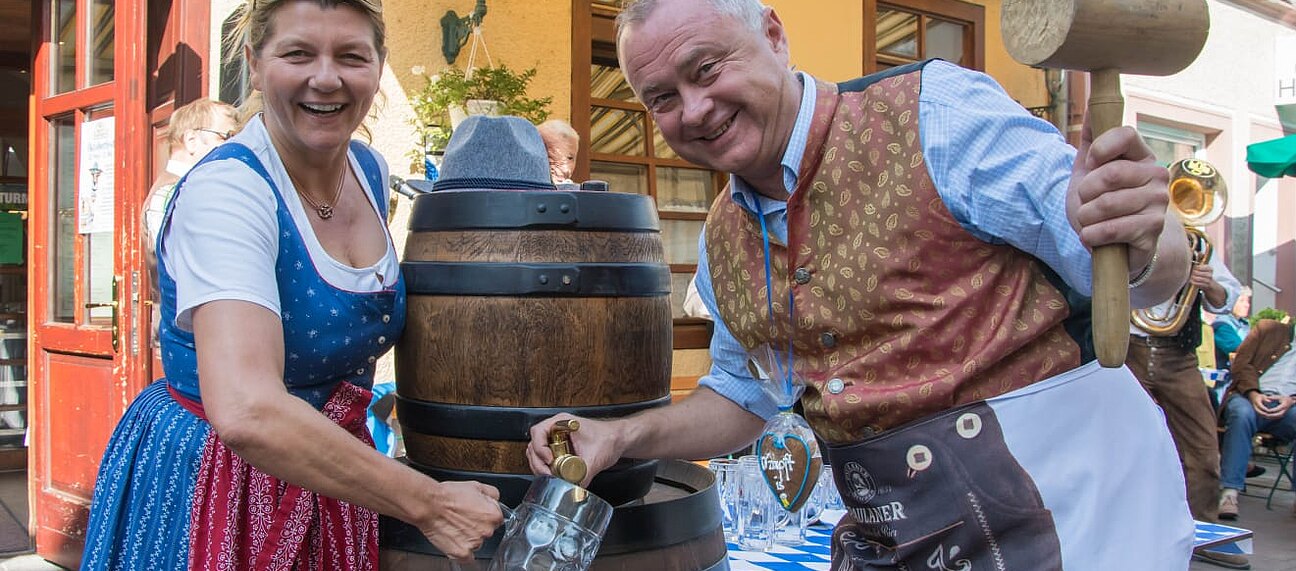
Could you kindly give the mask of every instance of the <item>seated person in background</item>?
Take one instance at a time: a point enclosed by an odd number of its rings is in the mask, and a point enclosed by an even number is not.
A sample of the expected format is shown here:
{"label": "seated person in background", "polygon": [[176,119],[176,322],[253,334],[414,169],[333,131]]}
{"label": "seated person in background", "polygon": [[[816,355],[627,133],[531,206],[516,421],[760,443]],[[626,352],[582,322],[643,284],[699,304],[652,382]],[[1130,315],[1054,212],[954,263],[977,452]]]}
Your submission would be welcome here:
{"label": "seated person in background", "polygon": [[1216,368],[1223,369],[1228,369],[1230,365],[1230,355],[1237,351],[1242,341],[1246,338],[1250,328],[1248,317],[1251,307],[1252,290],[1248,287],[1243,287],[1241,292],[1230,313],[1217,318],[1212,322],[1211,326],[1215,334],[1215,354]]}
{"label": "seated person in background", "polygon": [[1239,348],[1232,364],[1233,383],[1225,397],[1222,418],[1225,428],[1221,449],[1221,481],[1222,491],[1219,508],[1219,519],[1233,520],[1238,517],[1237,493],[1243,486],[1248,463],[1252,450],[1252,440],[1257,432],[1265,432],[1288,442],[1296,437],[1296,354],[1292,349],[1293,329],[1291,317],[1281,310],[1265,309],[1258,314],[1256,322]]}
{"label": "seated person in background", "polygon": [[580,141],[578,134],[569,123],[560,119],[551,119],[544,122],[537,127],[545,144],[549,159],[551,176],[555,185],[576,185],[571,177],[574,173],[576,157],[578,153]]}

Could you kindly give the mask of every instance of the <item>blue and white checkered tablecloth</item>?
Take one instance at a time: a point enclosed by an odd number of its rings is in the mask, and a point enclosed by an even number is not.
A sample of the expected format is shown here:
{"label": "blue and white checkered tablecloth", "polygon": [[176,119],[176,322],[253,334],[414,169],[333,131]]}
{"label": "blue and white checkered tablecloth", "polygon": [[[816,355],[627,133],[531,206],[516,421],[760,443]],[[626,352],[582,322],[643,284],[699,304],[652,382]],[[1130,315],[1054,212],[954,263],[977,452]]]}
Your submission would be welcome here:
{"label": "blue and white checkered tablecloth", "polygon": [[[796,547],[777,546],[766,552],[743,551],[734,543],[728,544],[730,561],[732,571],[829,571],[831,527],[824,525],[815,525],[807,529],[807,544]],[[1251,554],[1251,530],[1222,525],[1197,522],[1195,542],[1196,546],[1217,545],[1210,550],[1231,553]]]}

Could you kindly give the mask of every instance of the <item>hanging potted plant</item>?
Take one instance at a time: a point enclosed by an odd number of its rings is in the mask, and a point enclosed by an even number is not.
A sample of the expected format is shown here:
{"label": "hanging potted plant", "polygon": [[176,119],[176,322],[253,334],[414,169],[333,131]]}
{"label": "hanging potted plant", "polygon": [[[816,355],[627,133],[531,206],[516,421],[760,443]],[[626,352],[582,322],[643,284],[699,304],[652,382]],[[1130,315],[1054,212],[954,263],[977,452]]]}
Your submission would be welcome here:
{"label": "hanging potted plant", "polygon": [[420,167],[426,154],[438,154],[443,151],[455,126],[469,115],[477,114],[518,116],[538,124],[549,117],[548,105],[552,102],[552,97],[534,98],[527,96],[527,87],[537,72],[536,68],[530,68],[519,73],[502,64],[467,71],[451,67],[429,77],[421,65],[411,69],[415,75],[425,77],[424,87],[410,99],[416,117],[411,121],[421,144],[411,151],[411,156]]}

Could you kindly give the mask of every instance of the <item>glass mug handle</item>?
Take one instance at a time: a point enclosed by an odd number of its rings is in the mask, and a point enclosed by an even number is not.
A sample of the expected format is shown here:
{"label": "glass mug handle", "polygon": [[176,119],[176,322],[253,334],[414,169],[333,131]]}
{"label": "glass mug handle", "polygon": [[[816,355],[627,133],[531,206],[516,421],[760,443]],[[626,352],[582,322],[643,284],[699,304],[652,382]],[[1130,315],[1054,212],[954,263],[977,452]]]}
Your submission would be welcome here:
{"label": "glass mug handle", "polygon": [[504,526],[506,535],[511,531],[513,525],[517,519],[515,510],[502,503],[497,501],[497,504],[504,518],[502,525]]}

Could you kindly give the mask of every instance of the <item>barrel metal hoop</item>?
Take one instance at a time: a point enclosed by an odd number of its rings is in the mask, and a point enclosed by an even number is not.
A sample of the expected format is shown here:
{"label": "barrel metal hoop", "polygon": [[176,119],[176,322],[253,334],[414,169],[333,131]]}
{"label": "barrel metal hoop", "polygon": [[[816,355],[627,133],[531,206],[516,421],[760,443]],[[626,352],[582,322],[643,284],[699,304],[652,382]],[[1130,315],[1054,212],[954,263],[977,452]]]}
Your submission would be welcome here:
{"label": "barrel metal hoop", "polygon": [[[591,491],[617,506],[602,541],[598,555],[603,556],[650,551],[703,537],[721,527],[720,499],[713,480],[703,482],[678,462],[634,461],[629,464],[620,463],[596,476],[590,487]],[[521,501],[535,476],[527,475],[440,469],[409,462],[411,466],[439,481],[478,481],[494,486],[500,490],[502,502],[512,506]],[[619,491],[639,479],[639,473],[646,470],[656,471],[656,482],[690,492],[687,496],[664,502],[631,503],[622,505],[605,495],[609,491]],[[402,549],[435,554],[441,553],[418,534],[411,533],[397,542]],[[494,553],[499,541],[498,533],[477,554]],[[631,494],[631,498],[619,498],[627,501],[640,498]]]}
{"label": "barrel metal hoop", "polygon": [[530,440],[529,433],[530,428],[541,421],[563,412],[587,418],[621,417],[652,408],[669,405],[671,398],[669,394],[659,398],[631,403],[590,406],[546,407],[513,407],[472,405],[453,403],[439,403],[406,398],[396,394],[397,417],[404,428],[420,434],[467,439],[526,442]]}
{"label": "barrel metal hoop", "polygon": [[650,297],[668,295],[670,291],[670,267],[664,264],[626,263],[589,264],[585,263],[484,263],[405,261],[400,264],[409,295],[423,295],[578,297]]}
{"label": "barrel metal hoop", "polygon": [[670,502],[651,502],[617,507],[603,539],[599,555],[611,555],[673,545],[698,538],[713,530],[720,529],[722,524],[719,495],[713,475],[705,468],[684,461],[661,462],[657,467],[656,481],[691,492],[686,496]]}
{"label": "barrel metal hoop", "polygon": [[[654,479],[653,475],[660,471],[661,460],[648,460],[623,459],[595,476],[588,489],[606,501],[616,506],[637,500],[650,491]],[[500,501],[512,507],[517,507],[524,498],[531,484],[537,477],[530,474],[520,474],[489,472],[441,468],[424,465],[410,460],[409,465],[438,481],[476,481],[493,486],[500,491]],[[720,526],[717,519],[715,525]]]}
{"label": "barrel metal hoop", "polygon": [[411,232],[486,229],[532,229],[559,228],[592,231],[643,232],[660,232],[660,223],[651,197],[629,193],[582,191],[574,192],[466,190],[462,191],[440,191],[415,197],[409,224]]}

